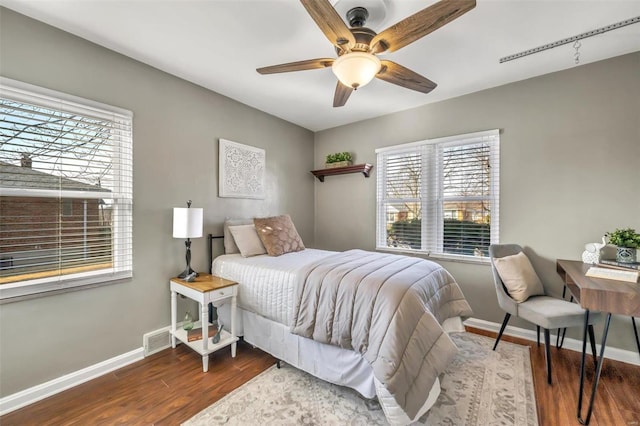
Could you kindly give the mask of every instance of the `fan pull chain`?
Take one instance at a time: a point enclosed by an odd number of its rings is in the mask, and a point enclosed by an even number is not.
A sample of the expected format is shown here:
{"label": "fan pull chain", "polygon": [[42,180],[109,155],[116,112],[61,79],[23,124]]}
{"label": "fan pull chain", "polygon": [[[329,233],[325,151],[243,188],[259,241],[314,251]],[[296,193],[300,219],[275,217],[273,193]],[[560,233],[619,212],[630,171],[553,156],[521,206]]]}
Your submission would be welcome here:
{"label": "fan pull chain", "polygon": [[574,50],[575,48],[574,59],[575,63],[577,66],[580,62],[580,52],[579,50],[581,46],[581,44],[579,40],[576,40],[573,45]]}

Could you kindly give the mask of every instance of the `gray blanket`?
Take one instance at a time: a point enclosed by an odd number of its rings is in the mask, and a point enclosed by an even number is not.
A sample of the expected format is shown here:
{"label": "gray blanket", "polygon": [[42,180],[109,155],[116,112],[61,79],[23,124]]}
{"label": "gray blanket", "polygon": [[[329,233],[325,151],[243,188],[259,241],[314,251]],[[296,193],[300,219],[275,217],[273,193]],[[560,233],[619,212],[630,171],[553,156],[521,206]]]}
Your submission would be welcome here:
{"label": "gray blanket", "polygon": [[292,322],[292,332],[305,337],[357,351],[372,365],[374,377],[382,383],[409,417],[413,419],[424,403],[433,384],[457,352],[457,348],[441,327],[443,320],[456,316],[470,316],[472,312],[459,287],[450,274],[438,264],[423,259],[357,250],[352,250],[324,258],[304,268],[301,272]]}

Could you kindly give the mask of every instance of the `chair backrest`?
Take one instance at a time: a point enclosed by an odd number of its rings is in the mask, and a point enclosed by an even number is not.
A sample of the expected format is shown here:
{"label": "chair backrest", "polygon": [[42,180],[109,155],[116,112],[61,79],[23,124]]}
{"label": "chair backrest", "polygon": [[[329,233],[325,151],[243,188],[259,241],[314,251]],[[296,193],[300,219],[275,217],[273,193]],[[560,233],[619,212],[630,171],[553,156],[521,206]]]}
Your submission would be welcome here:
{"label": "chair backrest", "polygon": [[495,267],[493,260],[495,258],[499,258],[517,254],[523,251],[521,246],[514,244],[494,244],[489,246],[489,252],[491,260],[492,272],[499,305],[502,309],[511,314],[517,316],[517,311],[518,305],[509,295],[506,288]]}

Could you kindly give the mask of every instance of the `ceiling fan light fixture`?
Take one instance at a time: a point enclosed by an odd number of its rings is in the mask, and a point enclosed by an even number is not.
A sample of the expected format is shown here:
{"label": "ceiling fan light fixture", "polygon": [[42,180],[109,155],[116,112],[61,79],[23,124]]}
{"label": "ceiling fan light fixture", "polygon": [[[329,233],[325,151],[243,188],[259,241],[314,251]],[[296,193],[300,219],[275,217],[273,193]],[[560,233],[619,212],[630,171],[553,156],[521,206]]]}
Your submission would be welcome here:
{"label": "ceiling fan light fixture", "polygon": [[343,85],[356,89],[364,86],[370,82],[380,70],[381,66],[380,60],[374,55],[366,52],[352,52],[343,55],[333,62],[332,68],[333,72]]}

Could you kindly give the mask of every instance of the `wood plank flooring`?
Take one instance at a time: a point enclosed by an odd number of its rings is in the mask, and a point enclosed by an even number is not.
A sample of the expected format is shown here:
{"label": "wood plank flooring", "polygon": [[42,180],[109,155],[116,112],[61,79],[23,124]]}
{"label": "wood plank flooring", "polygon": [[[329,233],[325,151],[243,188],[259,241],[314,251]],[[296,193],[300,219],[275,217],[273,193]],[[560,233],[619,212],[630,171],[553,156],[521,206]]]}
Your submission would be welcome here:
{"label": "wood plank flooring", "polygon": [[[165,350],[148,358],[1,417],[1,426],[23,425],[178,425],[274,364],[275,358],[243,342],[239,342],[236,359],[230,357],[230,350],[222,350],[211,355],[209,373],[203,373],[201,359],[197,354],[181,345],[174,349]],[[552,348],[553,386],[546,385],[544,346],[537,347],[534,342],[504,336],[503,340],[530,346],[538,413],[541,426],[554,426],[579,425],[576,416],[578,378],[580,354],[569,350]],[[595,426],[640,426],[640,367],[606,359],[603,368],[594,411],[590,425]],[[593,361],[588,357],[586,385],[590,386],[594,371]],[[467,329],[472,332],[493,337],[494,333],[473,329]]]}

